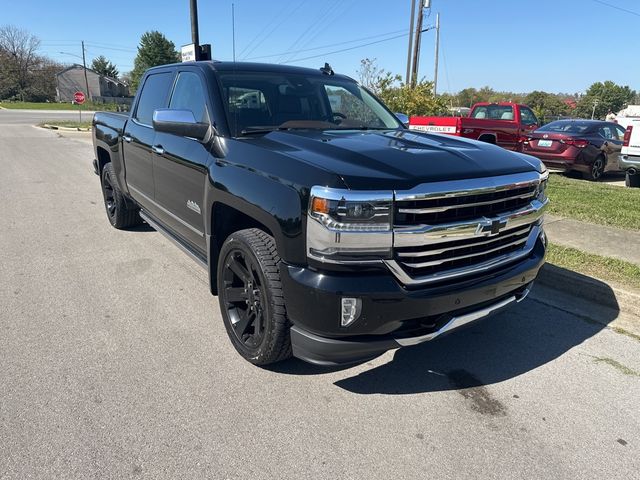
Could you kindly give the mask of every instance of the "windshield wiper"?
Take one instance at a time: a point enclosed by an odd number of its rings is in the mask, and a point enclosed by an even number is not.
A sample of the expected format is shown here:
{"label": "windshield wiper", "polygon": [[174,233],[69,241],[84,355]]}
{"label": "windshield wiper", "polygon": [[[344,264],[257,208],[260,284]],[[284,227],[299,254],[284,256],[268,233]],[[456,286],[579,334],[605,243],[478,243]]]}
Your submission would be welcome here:
{"label": "windshield wiper", "polygon": [[245,129],[240,132],[241,135],[260,134],[271,133],[269,132],[288,130],[288,128],[274,127],[267,127],[265,128],[251,128]]}

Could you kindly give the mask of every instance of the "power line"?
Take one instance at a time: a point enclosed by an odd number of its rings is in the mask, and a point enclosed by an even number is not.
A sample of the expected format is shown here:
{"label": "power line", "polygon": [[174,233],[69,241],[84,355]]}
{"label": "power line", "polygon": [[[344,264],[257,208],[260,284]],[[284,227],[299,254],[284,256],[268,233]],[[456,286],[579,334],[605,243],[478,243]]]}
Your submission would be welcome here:
{"label": "power line", "polygon": [[640,13],[629,10],[626,9],[612,4],[610,4],[601,0],[592,0],[596,3],[621,11],[640,17]]}
{"label": "power line", "polygon": [[326,52],[322,54],[306,57],[288,61],[283,63],[294,63],[306,60],[323,57],[334,54],[344,52],[361,48],[372,45],[381,43],[399,38],[408,36],[408,32],[392,37],[352,47],[338,50],[330,52]]}
{"label": "power line", "polygon": [[257,48],[263,43],[279,28],[291,17],[304,5],[304,1],[300,1],[300,3],[286,15],[287,16],[282,17],[281,21],[274,26],[266,35],[249,50],[243,58],[248,57]]}
{"label": "power line", "polygon": [[[335,0],[321,15],[319,18],[312,18],[312,22],[310,26],[304,28],[302,32],[290,46],[288,50],[290,50],[298,46],[302,48],[306,47],[307,43],[303,44],[302,42],[305,37],[310,38],[318,28],[320,32],[321,30],[323,22],[329,18],[329,16],[333,14],[334,8],[337,11],[336,7],[340,7],[340,0]],[[277,62],[283,61],[292,58],[286,53],[281,57],[283,58],[277,60]]]}
{"label": "power line", "polygon": [[265,55],[253,57],[246,60],[254,60],[267,58],[278,57],[282,56],[288,53],[293,54],[301,53],[311,51],[321,50],[325,48],[329,48],[372,39],[382,37],[399,33],[406,31],[403,29],[374,35],[351,40],[329,44],[311,48],[303,49],[292,51],[273,54]]}

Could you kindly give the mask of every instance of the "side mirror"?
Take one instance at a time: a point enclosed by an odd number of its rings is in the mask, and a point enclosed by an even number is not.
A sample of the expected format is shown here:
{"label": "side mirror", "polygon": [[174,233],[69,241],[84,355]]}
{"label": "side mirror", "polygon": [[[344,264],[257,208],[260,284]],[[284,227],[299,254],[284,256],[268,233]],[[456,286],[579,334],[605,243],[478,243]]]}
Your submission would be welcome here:
{"label": "side mirror", "polygon": [[395,113],[395,115],[400,122],[406,127],[408,128],[409,126],[409,116],[403,113]]}
{"label": "side mirror", "polygon": [[192,111],[188,110],[170,109],[156,109],[153,115],[153,128],[158,132],[162,132],[195,139],[199,141],[203,141],[207,137],[210,127],[209,123],[201,123],[196,121]]}

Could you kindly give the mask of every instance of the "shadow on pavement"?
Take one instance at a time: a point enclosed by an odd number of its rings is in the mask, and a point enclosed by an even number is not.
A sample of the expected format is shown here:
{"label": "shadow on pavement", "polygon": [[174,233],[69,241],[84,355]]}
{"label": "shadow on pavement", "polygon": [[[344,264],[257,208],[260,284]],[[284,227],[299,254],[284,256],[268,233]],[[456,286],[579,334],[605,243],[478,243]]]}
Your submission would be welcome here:
{"label": "shadow on pavement", "polygon": [[[465,329],[420,345],[397,350],[392,361],[365,371],[357,375],[339,380],[335,384],[343,389],[360,394],[409,394],[462,389],[496,383],[516,377],[552,361],[596,334],[617,317],[619,308],[601,309],[600,318],[596,320],[573,314],[569,305],[566,309],[550,306],[540,301],[529,298],[520,304],[496,316],[479,321]],[[274,367],[274,371],[297,375],[328,373],[326,369],[294,360]],[[601,293],[608,290],[611,297],[610,304],[617,305],[614,292],[607,284],[597,281]],[[577,282],[581,277],[593,284],[594,279],[573,273]]]}

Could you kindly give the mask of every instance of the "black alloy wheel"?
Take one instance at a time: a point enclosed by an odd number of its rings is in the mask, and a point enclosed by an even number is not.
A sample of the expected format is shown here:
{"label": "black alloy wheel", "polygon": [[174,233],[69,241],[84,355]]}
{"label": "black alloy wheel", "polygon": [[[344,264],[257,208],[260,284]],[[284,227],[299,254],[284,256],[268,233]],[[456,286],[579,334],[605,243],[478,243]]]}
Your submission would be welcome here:
{"label": "black alloy wheel", "polygon": [[292,353],[290,337],[290,324],[287,317],[280,273],[281,260],[278,254],[273,237],[262,230],[254,228],[233,232],[221,246],[217,269],[217,282],[219,301],[222,317],[228,335],[234,347],[243,358],[256,365],[265,365],[288,359]]}
{"label": "black alloy wheel", "polygon": [[223,289],[220,293],[222,303],[228,314],[234,334],[239,342],[245,345],[248,349],[253,350],[260,346],[264,337],[265,323],[264,314],[265,296],[264,287],[254,261],[241,250],[233,250],[226,256],[223,278]]}
{"label": "black alloy wheel", "polygon": [[112,226],[118,229],[123,229],[135,226],[141,223],[141,219],[139,215],[139,209],[132,200],[127,200],[117,184],[114,169],[112,163],[107,163],[103,168],[101,176],[101,183],[105,209],[109,220]]}
{"label": "black alloy wheel", "polygon": [[110,174],[110,171],[106,170],[103,176],[103,188],[105,207],[110,220],[113,224],[116,216],[116,201],[114,189]]}

